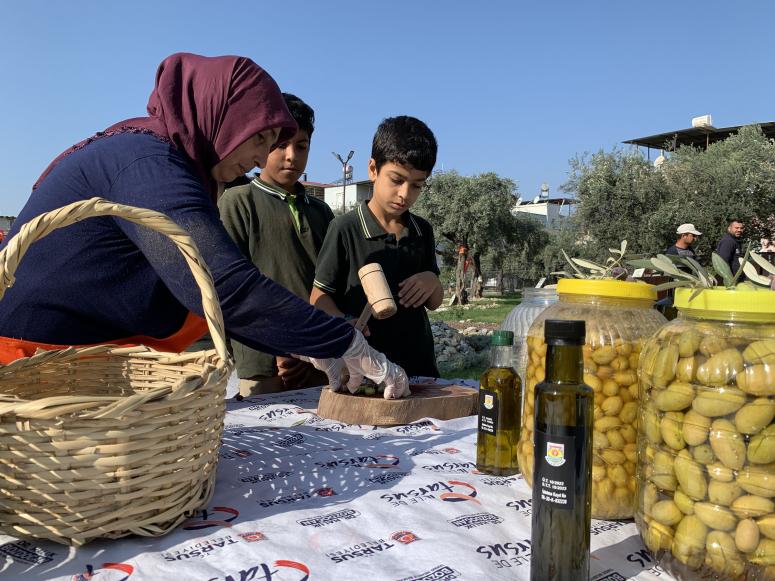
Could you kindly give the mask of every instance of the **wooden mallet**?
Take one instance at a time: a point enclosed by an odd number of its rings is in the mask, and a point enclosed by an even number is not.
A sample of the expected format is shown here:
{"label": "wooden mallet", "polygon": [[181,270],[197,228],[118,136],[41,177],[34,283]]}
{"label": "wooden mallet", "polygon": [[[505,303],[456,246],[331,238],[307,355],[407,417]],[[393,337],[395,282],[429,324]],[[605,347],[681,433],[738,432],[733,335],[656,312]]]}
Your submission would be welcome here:
{"label": "wooden mallet", "polygon": [[378,319],[385,319],[397,313],[397,308],[380,263],[369,263],[359,269],[358,274],[367,299],[367,303],[354,327],[361,332],[372,315]]}

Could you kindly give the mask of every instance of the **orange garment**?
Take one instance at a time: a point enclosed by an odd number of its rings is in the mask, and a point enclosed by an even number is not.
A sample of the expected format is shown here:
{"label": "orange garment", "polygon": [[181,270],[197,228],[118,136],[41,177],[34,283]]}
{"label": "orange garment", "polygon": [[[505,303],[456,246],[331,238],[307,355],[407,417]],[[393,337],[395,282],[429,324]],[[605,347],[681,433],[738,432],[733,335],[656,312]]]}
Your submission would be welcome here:
{"label": "orange garment", "polygon": [[[124,346],[144,345],[161,351],[178,353],[184,350],[204,335],[208,330],[206,322],[203,318],[193,313],[189,312],[182,326],[178,331],[166,338],[160,339],[139,335],[105,342],[104,344],[114,344]],[[32,356],[38,349],[49,350],[59,350],[71,347],[84,347],[92,345],[61,345],[41,343],[10,338],[0,337],[0,364],[7,364],[17,359]]]}

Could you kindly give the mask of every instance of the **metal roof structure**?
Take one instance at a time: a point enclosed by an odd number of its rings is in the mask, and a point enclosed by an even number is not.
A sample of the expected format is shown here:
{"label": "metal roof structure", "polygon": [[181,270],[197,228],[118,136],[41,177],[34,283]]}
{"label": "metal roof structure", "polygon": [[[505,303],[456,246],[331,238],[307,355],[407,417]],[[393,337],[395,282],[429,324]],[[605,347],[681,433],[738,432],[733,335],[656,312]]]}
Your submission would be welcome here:
{"label": "metal roof structure", "polygon": [[[667,151],[673,151],[679,146],[688,145],[702,149],[706,149],[711,143],[724,140],[739,130],[743,126],[735,126],[723,128],[717,128],[710,126],[696,127],[679,130],[629,140],[622,142],[652,149],[663,149]],[[758,123],[766,137],[775,139],[775,122]]]}

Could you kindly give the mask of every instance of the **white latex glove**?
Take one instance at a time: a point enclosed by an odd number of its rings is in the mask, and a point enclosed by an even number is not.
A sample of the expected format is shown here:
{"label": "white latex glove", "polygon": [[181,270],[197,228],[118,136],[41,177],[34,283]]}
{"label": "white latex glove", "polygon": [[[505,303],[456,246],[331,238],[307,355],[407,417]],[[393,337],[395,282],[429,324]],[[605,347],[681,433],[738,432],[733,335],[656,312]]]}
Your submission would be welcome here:
{"label": "white latex glove", "polygon": [[334,358],[324,359],[317,359],[295,355],[294,357],[310,363],[317,369],[324,372],[327,376],[329,385],[333,392],[337,392],[342,391],[345,386],[347,378],[347,368],[343,360]]}
{"label": "white latex glove", "polygon": [[399,366],[387,360],[386,356],[369,346],[361,332],[356,331],[352,342],[341,359],[318,359],[295,356],[312,363],[316,368],[325,372],[329,377],[331,388],[335,391],[339,391],[343,382],[340,370],[335,383],[328,370],[335,368],[336,362],[342,362],[350,376],[346,386],[351,393],[355,393],[362,383],[364,376],[377,384],[385,383],[384,399],[396,399],[410,395],[408,378],[404,370]]}

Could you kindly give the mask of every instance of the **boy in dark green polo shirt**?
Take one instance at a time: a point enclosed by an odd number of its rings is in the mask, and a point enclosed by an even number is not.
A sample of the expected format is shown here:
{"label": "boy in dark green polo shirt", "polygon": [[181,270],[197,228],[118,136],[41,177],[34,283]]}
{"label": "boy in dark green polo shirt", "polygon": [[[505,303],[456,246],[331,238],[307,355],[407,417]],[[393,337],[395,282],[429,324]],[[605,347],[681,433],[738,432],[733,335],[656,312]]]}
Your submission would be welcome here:
{"label": "boy in dark green polo shirt", "polygon": [[401,116],[386,119],[380,124],[374,137],[368,168],[369,179],[373,182],[373,197],[332,222],[319,255],[310,303],[332,315],[357,318],[366,304],[366,298],[358,278],[358,269],[368,263],[376,262],[381,265],[396,300],[398,312],[387,320],[370,319],[368,340],[372,347],[384,353],[388,359],[403,367],[409,376],[438,376],[432,335],[426,309],[435,310],[442,302],[443,292],[438,276],[433,229],[427,221],[409,212],[409,208],[415,203],[436,162],[437,145],[433,133],[423,122],[413,117]]}
{"label": "boy in dark green polo shirt", "polygon": [[[228,188],[218,202],[222,223],[240,249],[263,273],[301,298],[308,299],[314,277],[317,257],[333,214],[326,203],[306,194],[298,179],[305,170],[314,126],[314,111],[295,95],[284,94],[285,102],[300,129],[288,142],[281,143],[272,151],[262,172],[247,184]],[[325,384],[327,379],[308,364],[289,357],[277,357],[251,349],[237,342],[231,341],[240,380],[240,392],[243,396]]]}

